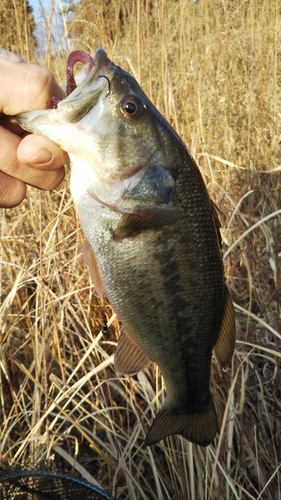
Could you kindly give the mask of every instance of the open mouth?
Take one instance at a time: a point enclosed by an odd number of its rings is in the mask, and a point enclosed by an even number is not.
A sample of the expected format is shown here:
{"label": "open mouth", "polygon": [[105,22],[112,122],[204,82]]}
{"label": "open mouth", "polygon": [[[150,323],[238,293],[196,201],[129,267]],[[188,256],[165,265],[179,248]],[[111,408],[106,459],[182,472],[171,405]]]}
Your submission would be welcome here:
{"label": "open mouth", "polygon": [[[102,92],[106,89],[105,97],[108,95],[110,86],[109,78],[106,73],[109,75],[111,68],[111,63],[107,56],[106,52],[100,47],[93,59],[88,53],[81,51],[76,51],[71,53],[68,59],[67,72],[67,95],[65,99],[61,100],[54,98],[50,98],[47,102],[47,109],[55,109],[59,108],[61,116],[69,123],[77,123],[93,108]],[[75,77],[73,73],[73,68],[78,61],[84,63],[86,67],[81,70]]]}
{"label": "open mouth", "polygon": [[[66,99],[71,93],[71,97],[74,98],[79,95],[86,87],[90,86],[93,81],[97,79],[97,74],[102,66],[102,62],[106,59],[108,61],[106,52],[101,48],[99,48],[96,53],[94,58],[88,53],[81,50],[74,51],[69,55],[67,63],[66,76]],[[47,109],[56,109],[61,100],[55,97],[50,97],[47,101],[46,105]],[[74,74],[74,67],[78,61],[86,65],[84,69],[75,77]]]}
{"label": "open mouth", "polygon": [[[52,97],[46,103],[46,109],[22,113],[16,117],[21,126],[26,130],[33,133],[46,134],[45,126],[56,126],[64,124],[65,122],[75,124],[84,118],[95,106],[100,98],[102,99],[107,97],[110,91],[110,81],[112,80],[114,72],[114,65],[107,56],[106,52],[100,47],[96,53],[94,58],[86,52],[80,51],[75,51],[71,53],[68,60],[67,71],[69,81],[67,91],[68,95],[63,99]],[[78,61],[82,62],[85,66],[81,71],[74,76],[74,66]],[[51,132],[48,128],[48,134],[53,137]],[[94,119],[92,115],[90,119]]]}

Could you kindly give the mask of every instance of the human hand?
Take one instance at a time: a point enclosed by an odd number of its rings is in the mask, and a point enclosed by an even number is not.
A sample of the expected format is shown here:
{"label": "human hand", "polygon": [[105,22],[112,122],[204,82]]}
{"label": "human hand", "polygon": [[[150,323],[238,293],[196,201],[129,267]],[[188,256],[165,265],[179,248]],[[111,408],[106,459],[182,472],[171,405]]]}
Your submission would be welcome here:
{"label": "human hand", "polygon": [[59,146],[46,138],[32,134],[26,134],[12,116],[22,112],[45,108],[47,99],[54,96],[61,99],[65,96],[63,90],[59,87],[50,71],[37,65],[27,64],[18,56],[4,49],[0,49],[0,207],[5,208],[18,206],[25,197],[27,184],[45,190],[53,189],[62,182],[65,174],[63,164],[68,161],[68,156]]}

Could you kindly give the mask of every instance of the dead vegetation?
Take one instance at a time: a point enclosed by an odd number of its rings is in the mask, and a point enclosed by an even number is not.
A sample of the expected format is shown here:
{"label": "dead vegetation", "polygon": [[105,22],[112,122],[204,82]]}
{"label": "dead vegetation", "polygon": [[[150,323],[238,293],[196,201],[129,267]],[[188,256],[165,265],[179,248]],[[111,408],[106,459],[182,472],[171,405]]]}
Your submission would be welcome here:
{"label": "dead vegetation", "polygon": [[[0,458],[3,463],[28,465],[42,460],[64,470],[75,471],[120,499],[174,500],[235,499],[277,500],[281,495],[280,465],[281,461],[280,282],[281,234],[280,177],[280,147],[281,9],[278,0],[221,1],[201,0],[197,3],[184,0],[139,1],[112,0],[92,2],[83,0],[72,13],[63,11],[59,20],[70,50],[79,48],[93,53],[101,44],[113,60],[136,76],[149,96],[185,141],[200,166],[212,197],[222,212],[224,250],[227,279],[236,305],[237,329],[237,346],[230,373],[224,373],[213,363],[212,387],[221,421],[221,432],[214,444],[205,450],[173,436],[150,449],[142,445],[145,431],[163,400],[163,380],[155,365],[131,378],[117,376],[112,366],[118,323],[109,305],[102,304],[95,292],[80,254],[83,238],[70,196],[67,179],[57,191],[45,194],[29,188],[28,199],[16,209],[1,212],[1,279],[0,328]],[[41,57],[41,63],[48,63],[62,83],[67,54],[60,52],[56,37]],[[105,311],[110,321],[108,338],[100,334]],[[16,27],[19,54],[27,58]],[[55,18],[46,13],[46,31]]]}

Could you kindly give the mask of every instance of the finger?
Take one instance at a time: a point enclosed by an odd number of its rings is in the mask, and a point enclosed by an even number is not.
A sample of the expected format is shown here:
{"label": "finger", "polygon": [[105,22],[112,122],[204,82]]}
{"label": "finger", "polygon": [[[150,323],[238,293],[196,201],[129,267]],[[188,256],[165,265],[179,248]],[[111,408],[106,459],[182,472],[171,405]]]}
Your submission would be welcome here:
{"label": "finger", "polygon": [[48,70],[37,65],[29,64],[20,64],[14,63],[0,57],[0,111],[6,115],[13,116],[21,112],[37,109],[45,109],[47,98],[55,96],[62,100],[66,95],[56,82],[52,73]]}
{"label": "finger", "polygon": [[[8,175],[35,187],[46,190],[52,189],[61,183],[64,177],[64,168],[60,167],[53,171],[54,166],[51,162],[57,162],[57,159],[54,160],[51,152],[51,159],[48,160],[38,168],[33,168],[20,162],[17,156],[17,149],[20,143],[20,138],[0,126],[0,157],[1,159],[0,170],[4,173]],[[52,168],[49,172],[48,168]]]}
{"label": "finger", "polygon": [[24,59],[23,59],[19,56],[8,50],[3,48],[0,48],[0,57],[11,62],[18,63],[25,63]]}
{"label": "finger", "polygon": [[22,202],[25,197],[26,193],[26,184],[18,179],[11,177],[0,171],[0,208],[10,208],[14,207],[18,205]]}
{"label": "finger", "polygon": [[69,160],[67,153],[60,148],[59,146],[48,139],[41,136],[31,134],[33,135],[27,135],[20,143],[17,152],[18,160],[23,163],[37,169],[50,171],[57,169],[67,163]]}
{"label": "finger", "polygon": [[23,136],[27,134],[27,132],[22,129],[22,128],[14,117],[3,115],[1,116],[0,117],[0,125],[9,130],[15,134],[19,136]]}

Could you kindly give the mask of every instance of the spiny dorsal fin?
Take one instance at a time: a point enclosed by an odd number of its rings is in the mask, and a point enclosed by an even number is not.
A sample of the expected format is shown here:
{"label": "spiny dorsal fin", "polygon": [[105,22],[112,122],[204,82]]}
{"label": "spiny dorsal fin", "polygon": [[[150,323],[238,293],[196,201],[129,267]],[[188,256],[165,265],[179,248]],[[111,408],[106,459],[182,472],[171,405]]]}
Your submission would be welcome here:
{"label": "spiny dorsal fin", "polygon": [[83,257],[85,263],[89,268],[90,275],[95,287],[97,293],[102,300],[103,300],[103,296],[105,292],[104,289],[102,281],[97,264],[95,256],[88,240],[85,240],[81,250]]}
{"label": "spiny dorsal fin", "polygon": [[151,360],[146,354],[135,340],[130,334],[124,325],[122,325],[117,347],[114,357],[114,364],[116,372],[121,373],[128,375],[133,375],[137,373],[146,367],[151,361]]}
{"label": "spiny dorsal fin", "polygon": [[222,320],[218,339],[214,347],[214,352],[217,359],[219,363],[224,370],[228,369],[230,365],[235,345],[236,334],[235,331],[235,316],[233,304],[227,287],[225,284],[226,291],[225,304],[224,308],[224,312]]}

